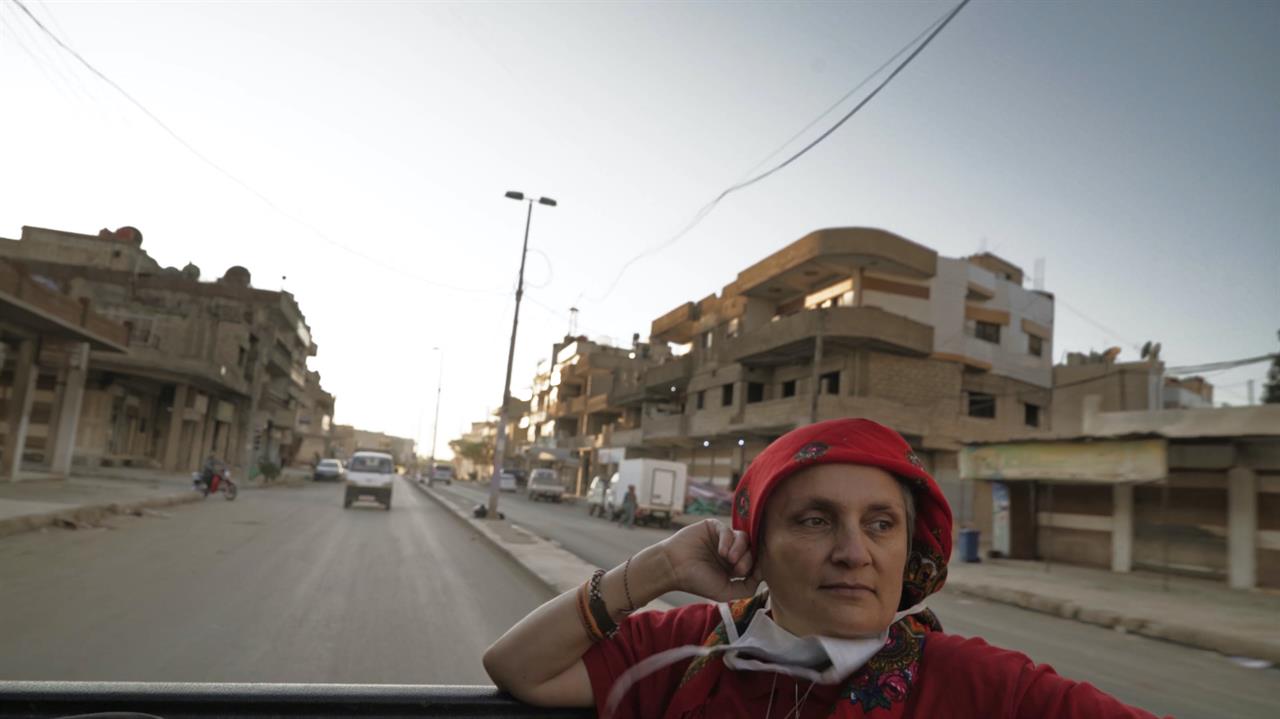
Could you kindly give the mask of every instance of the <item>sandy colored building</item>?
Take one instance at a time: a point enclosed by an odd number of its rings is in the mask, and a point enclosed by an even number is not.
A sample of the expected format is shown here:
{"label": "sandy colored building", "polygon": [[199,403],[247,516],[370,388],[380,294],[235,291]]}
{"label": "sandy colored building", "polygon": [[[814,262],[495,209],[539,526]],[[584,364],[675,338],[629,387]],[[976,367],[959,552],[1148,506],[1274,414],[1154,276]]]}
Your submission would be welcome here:
{"label": "sandy colored building", "polygon": [[960,489],[956,455],[965,441],[1002,438],[1047,426],[1051,403],[1054,305],[1051,293],[1024,287],[1023,270],[991,253],[955,259],[887,231],[868,228],[835,228],[815,231],[745,269],[718,293],[680,306],[653,321],[650,334],[652,343],[671,343],[677,353],[634,379],[616,382],[612,399],[629,423],[608,435],[613,448],[625,453],[661,454],[690,464],[690,479],[732,487],[752,460],[772,439],[805,422],[857,415],[881,421],[903,433],[947,491],[962,518],[970,514],[974,499]]}
{"label": "sandy colored building", "polygon": [[1096,395],[1085,402],[1080,431],[996,442],[975,443],[963,450],[962,475],[983,485],[993,500],[980,526],[991,535],[989,549],[1000,555],[1092,566],[1123,572],[1139,569],[1217,579],[1237,588],[1280,587],[1280,404],[1243,407],[1101,411],[1103,395]]}
{"label": "sandy colored building", "polygon": [[[199,267],[161,268],[142,247],[142,233],[128,227],[91,235],[24,226],[20,240],[0,240],[0,257],[12,258],[52,290],[128,328],[128,353],[91,349],[74,453],[76,463],[158,467],[171,470],[196,469],[207,454],[215,454],[243,470],[264,460],[287,464],[295,461],[308,427],[300,426],[300,409],[309,399],[307,361],[317,350],[299,307],[289,293],[253,289],[248,269],[234,266],[214,282],[202,281]],[[56,382],[57,366],[41,364],[39,382]]]}
{"label": "sandy colored building", "polygon": [[127,354],[128,330],[123,324],[113,322],[62,292],[45,279],[30,274],[22,264],[0,260],[0,480],[15,481],[22,479],[24,467],[37,466],[42,470],[65,477],[70,473],[87,383],[90,353]]}

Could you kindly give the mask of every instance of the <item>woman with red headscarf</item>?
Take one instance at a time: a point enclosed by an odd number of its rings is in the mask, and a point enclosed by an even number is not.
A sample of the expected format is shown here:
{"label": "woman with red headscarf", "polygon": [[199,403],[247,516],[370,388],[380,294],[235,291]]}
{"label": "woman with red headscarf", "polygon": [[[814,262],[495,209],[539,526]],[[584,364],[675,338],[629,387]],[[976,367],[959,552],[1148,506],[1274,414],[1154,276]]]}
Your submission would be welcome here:
{"label": "woman with red headscarf", "polygon": [[[1021,654],[945,633],[923,601],[942,586],[951,549],[952,519],[947,501],[906,441],[894,431],[868,420],[845,418],[799,428],[776,440],[754,461],[735,492],[732,529],[713,519],[692,525],[540,607],[512,628],[485,653],[484,666],[497,685],[525,702],[542,706],[596,707],[602,717],[752,717],[794,719],[837,717],[1151,717],[1085,684],[1068,680]],[[665,612],[631,612],[669,591],[684,591],[714,600]]]}

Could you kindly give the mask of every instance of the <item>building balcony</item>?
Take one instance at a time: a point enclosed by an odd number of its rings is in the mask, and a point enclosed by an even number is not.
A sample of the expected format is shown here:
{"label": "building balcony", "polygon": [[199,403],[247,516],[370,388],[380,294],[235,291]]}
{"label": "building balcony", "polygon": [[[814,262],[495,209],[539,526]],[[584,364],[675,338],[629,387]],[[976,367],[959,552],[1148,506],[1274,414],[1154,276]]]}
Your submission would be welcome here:
{"label": "building balcony", "polygon": [[642,430],[644,443],[683,443],[687,440],[686,419],[684,415],[654,415],[643,418]]}
{"label": "building balcony", "polygon": [[802,311],[758,327],[727,343],[723,354],[728,360],[755,365],[781,365],[809,359],[814,355],[817,336],[822,335],[824,339],[824,351],[828,353],[842,349],[864,348],[917,356],[928,356],[933,350],[933,327],[872,307],[838,307],[821,310]]}
{"label": "building balcony", "polygon": [[626,429],[618,429],[610,430],[605,436],[604,442],[605,446],[618,447],[637,447],[642,445],[644,440],[644,434],[642,428],[630,428]]}
{"label": "building balcony", "polygon": [[697,318],[697,312],[695,306],[692,302],[687,302],[682,305],[660,317],[652,322],[650,335],[655,341],[685,343],[691,340],[693,332],[694,322]]}
{"label": "building balcony", "polygon": [[[585,410],[588,414],[611,412],[610,398],[608,394],[598,394],[590,396],[586,399]],[[611,411],[617,413],[616,409]]]}
{"label": "building balcony", "polygon": [[683,355],[646,370],[644,376],[644,388],[649,391],[669,394],[672,386],[683,389],[692,374],[692,355]]}
{"label": "building balcony", "polygon": [[557,419],[577,417],[582,415],[585,409],[586,403],[586,397],[581,396],[552,401],[548,409],[549,416]]}

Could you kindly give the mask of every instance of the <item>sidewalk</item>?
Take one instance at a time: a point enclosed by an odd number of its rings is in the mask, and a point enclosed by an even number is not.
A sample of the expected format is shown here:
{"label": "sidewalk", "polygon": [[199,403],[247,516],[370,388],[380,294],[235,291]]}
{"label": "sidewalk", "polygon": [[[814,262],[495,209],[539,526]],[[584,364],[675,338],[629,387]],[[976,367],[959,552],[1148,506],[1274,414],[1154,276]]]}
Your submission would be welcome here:
{"label": "sidewalk", "polygon": [[1150,637],[1216,651],[1228,655],[1264,660],[1280,665],[1280,594],[1257,591],[1232,590],[1219,582],[1139,572],[1120,574],[1105,570],[1058,564],[1048,567],[1041,562],[990,559],[973,565],[952,559],[944,591],[975,596],[1036,611]]}
{"label": "sidewalk", "polygon": [[[170,472],[139,468],[75,468],[72,478],[65,480],[24,470],[24,476],[31,478],[17,483],[0,482],[0,537],[55,526],[73,527],[94,526],[110,515],[141,513],[146,510],[198,501],[202,497],[192,490],[190,472]],[[267,486],[293,486],[306,480],[306,470],[286,469],[279,479]],[[265,487],[258,481],[237,481],[241,490],[251,490]]]}

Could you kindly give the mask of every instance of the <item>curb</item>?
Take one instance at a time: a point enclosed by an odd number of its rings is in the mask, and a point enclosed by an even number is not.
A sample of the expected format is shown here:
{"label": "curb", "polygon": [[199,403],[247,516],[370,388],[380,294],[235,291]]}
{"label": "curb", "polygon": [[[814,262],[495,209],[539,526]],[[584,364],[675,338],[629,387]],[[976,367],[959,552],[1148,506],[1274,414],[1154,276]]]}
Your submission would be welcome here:
{"label": "curb", "polygon": [[0,520],[0,538],[50,527],[62,522],[69,522],[75,524],[97,524],[107,517],[124,514],[129,514],[139,511],[173,506],[200,501],[204,497],[194,492],[158,497],[127,503],[113,503],[102,505],[91,505],[41,514],[27,515]]}
{"label": "curb", "polygon": [[[528,571],[557,594],[576,589],[598,568],[579,557],[519,526],[506,520],[479,520],[470,516],[434,490],[407,479],[410,484],[474,529],[499,551],[508,556]],[[493,527],[503,524],[524,535],[525,539],[516,544],[505,541]],[[675,607],[661,600],[655,600],[641,609],[665,611]]]}
{"label": "curb", "polygon": [[1033,593],[1028,591],[963,582],[948,581],[943,588],[958,594],[972,596],[1037,612],[1151,638],[1213,651],[1230,656],[1242,656],[1265,660],[1280,666],[1280,647],[1276,643],[1184,625],[1176,625],[1126,614],[1109,609],[1081,606],[1071,600]]}

